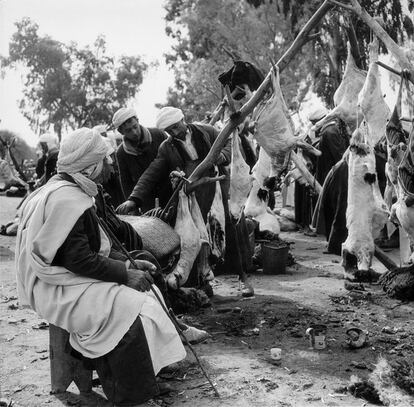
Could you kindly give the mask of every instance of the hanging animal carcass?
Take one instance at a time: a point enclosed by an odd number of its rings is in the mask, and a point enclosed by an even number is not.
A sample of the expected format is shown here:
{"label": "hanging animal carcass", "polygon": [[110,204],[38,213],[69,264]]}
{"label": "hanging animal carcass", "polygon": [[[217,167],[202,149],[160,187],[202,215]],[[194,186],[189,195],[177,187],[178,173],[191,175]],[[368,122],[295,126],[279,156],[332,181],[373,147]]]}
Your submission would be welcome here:
{"label": "hanging animal carcass", "polygon": [[269,100],[254,113],[256,123],[254,136],[260,146],[269,155],[271,163],[271,168],[270,177],[275,177],[278,181],[283,171],[287,168],[290,158],[290,154],[294,148],[299,147],[307,150],[316,155],[322,154],[311,145],[305,142],[300,138],[294,136],[294,127],[280,87],[278,68],[275,73],[272,69],[272,77],[273,93]]}
{"label": "hanging animal carcass", "polygon": [[187,280],[189,276],[195,260],[200,250],[201,245],[200,232],[192,218],[189,206],[189,198],[181,188],[179,194],[179,198],[175,228],[174,229],[180,237],[180,248],[181,246],[180,256],[176,266],[166,277],[167,284],[174,289],[181,287]]}
{"label": "hanging animal carcass", "polygon": [[375,165],[375,156],[373,147],[367,143],[367,129],[366,125],[354,131],[351,141],[348,159],[348,193],[346,217],[346,222],[348,230],[348,236],[342,247],[343,266],[345,270],[345,277],[351,280],[371,278],[370,269],[375,248],[374,239],[378,237],[380,231],[386,223],[389,213],[386,205],[381,195],[378,184]]}
{"label": "hanging animal carcass", "polygon": [[380,139],[385,135],[386,126],[391,116],[391,111],[384,99],[381,89],[381,80],[379,72],[379,68],[377,63],[378,59],[378,40],[375,36],[375,40],[372,41],[369,46],[370,50],[370,63],[366,79],[362,89],[358,96],[358,106],[362,111],[365,121],[367,122],[369,135],[371,139],[370,144],[375,146]]}
{"label": "hanging animal carcass", "polygon": [[206,225],[203,219],[201,211],[196,198],[194,192],[190,197],[190,210],[191,216],[199,232],[201,246],[197,257],[195,261],[197,271],[198,283],[200,285],[204,285],[206,281],[210,281],[214,279],[214,275],[210,265],[209,259],[211,250],[210,246],[208,233]]}
{"label": "hanging animal carcass", "polygon": [[[408,144],[398,167],[397,178],[397,202],[392,206],[391,213],[391,217],[396,218],[403,229],[408,234],[412,248],[414,244],[414,120],[409,137]],[[412,263],[414,259],[413,251],[410,258]]]}
{"label": "hanging animal carcass", "polygon": [[334,117],[338,117],[346,123],[352,131],[358,126],[358,119],[362,120],[362,113],[358,107],[358,96],[365,82],[367,72],[359,69],[356,65],[351,53],[351,48],[349,43],[347,43],[348,52],[345,70],[341,83],[334,94],[334,102],[335,108],[322,119],[315,124],[312,129],[315,131],[321,128],[326,123]]}
{"label": "hanging animal carcass", "polygon": [[235,219],[239,219],[246,203],[246,201],[252,186],[252,180],[250,174],[250,167],[245,161],[241,152],[240,145],[240,138],[236,129],[232,135],[232,154],[230,172],[230,188],[229,209],[231,214]]}
{"label": "hanging animal carcass", "polygon": [[271,171],[271,161],[269,156],[262,147],[259,152],[259,158],[252,170],[252,177],[253,181],[251,190],[245,205],[244,212],[246,216],[254,218],[259,224],[259,231],[269,231],[275,234],[280,234],[280,226],[277,217],[268,206],[269,191],[265,185]]}
{"label": "hanging animal carcass", "polygon": [[224,262],[225,250],[225,215],[220,182],[216,181],[215,195],[209,212],[207,216],[207,229],[211,248],[211,252],[214,262]]}

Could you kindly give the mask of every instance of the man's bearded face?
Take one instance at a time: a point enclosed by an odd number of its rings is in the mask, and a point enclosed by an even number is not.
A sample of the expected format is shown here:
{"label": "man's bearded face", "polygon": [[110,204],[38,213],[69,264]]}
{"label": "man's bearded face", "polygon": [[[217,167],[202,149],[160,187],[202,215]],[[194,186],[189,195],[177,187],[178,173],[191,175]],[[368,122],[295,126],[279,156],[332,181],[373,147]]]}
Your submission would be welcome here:
{"label": "man's bearded face", "polygon": [[180,119],[180,121],[172,125],[165,128],[165,131],[173,137],[182,140],[184,140],[186,136],[187,131],[187,127],[184,121]]}

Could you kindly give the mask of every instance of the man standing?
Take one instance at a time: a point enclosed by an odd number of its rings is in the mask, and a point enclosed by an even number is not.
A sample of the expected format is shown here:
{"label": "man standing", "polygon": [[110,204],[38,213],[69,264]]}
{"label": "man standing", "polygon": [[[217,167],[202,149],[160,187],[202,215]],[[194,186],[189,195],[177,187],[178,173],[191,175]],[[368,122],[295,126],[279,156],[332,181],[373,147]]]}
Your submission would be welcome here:
{"label": "man standing", "polygon": [[58,157],[59,149],[59,141],[58,137],[51,133],[45,133],[39,137],[39,144],[42,150],[42,157],[39,158],[36,168],[36,172],[38,179],[37,187],[46,183],[56,172],[56,165]]}
{"label": "man standing", "polygon": [[[317,180],[322,186],[330,169],[341,159],[343,154],[348,147],[350,138],[345,124],[339,117],[335,117],[325,123],[321,128],[316,131],[315,136],[317,140],[315,146],[323,153],[317,158],[316,165],[316,171],[315,176]],[[320,107],[312,111],[308,117],[309,121],[314,125],[325,117],[329,112],[325,107]]]}
{"label": "man standing", "polygon": [[[125,197],[128,197],[131,193],[138,180],[157,155],[158,149],[161,144],[166,138],[166,133],[156,128],[146,128],[140,124],[135,109],[121,108],[114,114],[112,121],[114,127],[122,134],[123,138],[122,144],[118,148],[116,155],[120,173],[122,187]],[[171,194],[171,188],[168,182],[166,183],[157,185],[140,203],[139,207],[144,212],[154,208],[155,202],[155,198],[159,198],[161,204],[165,204]],[[127,213],[136,209],[135,203],[130,197],[127,201],[120,205],[117,209],[119,213]]]}

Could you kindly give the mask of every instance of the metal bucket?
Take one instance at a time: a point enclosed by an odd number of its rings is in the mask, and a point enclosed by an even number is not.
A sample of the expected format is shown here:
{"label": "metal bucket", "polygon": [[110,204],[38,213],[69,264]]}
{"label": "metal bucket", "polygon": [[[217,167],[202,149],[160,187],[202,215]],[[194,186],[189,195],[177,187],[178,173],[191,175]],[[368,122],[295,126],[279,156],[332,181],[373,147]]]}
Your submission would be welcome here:
{"label": "metal bucket", "polygon": [[286,265],[288,258],[289,248],[288,244],[287,246],[274,245],[270,242],[268,243],[263,243],[262,248],[263,270],[263,274],[284,274],[286,270]]}

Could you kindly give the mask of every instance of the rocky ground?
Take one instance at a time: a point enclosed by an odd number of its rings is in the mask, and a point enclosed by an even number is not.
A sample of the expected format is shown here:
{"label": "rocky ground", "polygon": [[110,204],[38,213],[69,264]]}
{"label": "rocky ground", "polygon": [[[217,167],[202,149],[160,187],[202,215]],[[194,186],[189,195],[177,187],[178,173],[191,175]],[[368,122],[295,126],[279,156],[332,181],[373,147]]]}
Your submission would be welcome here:
{"label": "rocky ground", "polygon": [[[177,389],[169,397],[155,401],[154,405],[199,406],[368,406],[373,404],[338,390],[349,383],[351,376],[368,377],[380,355],[390,360],[397,357],[414,358],[414,305],[387,298],[378,286],[365,284],[366,292],[350,292],[344,289],[340,257],[324,254],[325,242],[320,237],[309,237],[297,232],[281,234],[284,239],[293,242],[292,251],[297,263],[281,275],[265,275],[258,272],[250,277],[257,293],[252,299],[241,299],[236,277],[231,275],[218,276],[214,283],[214,296],[210,307],[184,317],[191,324],[208,330],[213,337],[195,348],[217,387],[221,397],[216,397],[190,355],[178,371],[163,376]],[[90,395],[79,395],[74,384],[63,395],[50,395],[50,376],[48,348],[48,329],[34,312],[20,307],[16,295],[14,256],[15,238],[0,236],[1,287],[0,310],[0,348],[1,358],[0,397],[13,401],[15,406],[110,406],[98,385]],[[327,349],[317,351],[311,348],[304,331],[314,322],[327,325]],[[350,349],[346,343],[348,327],[358,327],[369,333],[366,345],[359,349]],[[0,225],[12,218],[19,199],[0,197]],[[281,362],[275,363],[270,357],[270,350],[274,347],[282,348]],[[377,271],[384,271],[384,267],[375,261],[374,266]]]}

